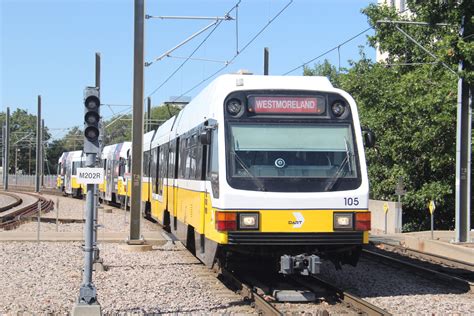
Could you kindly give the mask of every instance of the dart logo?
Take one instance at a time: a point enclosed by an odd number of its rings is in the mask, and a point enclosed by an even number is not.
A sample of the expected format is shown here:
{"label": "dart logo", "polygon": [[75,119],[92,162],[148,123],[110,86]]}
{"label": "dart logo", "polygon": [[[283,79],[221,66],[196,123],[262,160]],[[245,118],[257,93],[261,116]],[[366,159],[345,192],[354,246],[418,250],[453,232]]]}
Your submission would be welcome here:
{"label": "dart logo", "polygon": [[294,215],[295,219],[293,222],[292,220],[288,221],[288,224],[293,225],[293,228],[301,228],[304,223],[304,219],[303,215],[299,212],[293,212],[293,217]]}

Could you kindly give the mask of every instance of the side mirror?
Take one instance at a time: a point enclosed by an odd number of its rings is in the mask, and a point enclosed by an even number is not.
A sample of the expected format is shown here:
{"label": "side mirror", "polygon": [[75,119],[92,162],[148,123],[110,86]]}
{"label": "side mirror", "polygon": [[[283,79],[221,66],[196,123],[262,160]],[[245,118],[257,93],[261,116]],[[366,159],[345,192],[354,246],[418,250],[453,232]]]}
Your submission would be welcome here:
{"label": "side mirror", "polygon": [[365,128],[363,128],[362,132],[363,137],[364,145],[366,148],[373,148],[375,145],[376,141],[376,137],[373,131],[369,129]]}
{"label": "side mirror", "polygon": [[199,136],[200,143],[203,145],[209,145],[211,142],[211,132],[210,130],[206,130],[202,132],[201,133]]}

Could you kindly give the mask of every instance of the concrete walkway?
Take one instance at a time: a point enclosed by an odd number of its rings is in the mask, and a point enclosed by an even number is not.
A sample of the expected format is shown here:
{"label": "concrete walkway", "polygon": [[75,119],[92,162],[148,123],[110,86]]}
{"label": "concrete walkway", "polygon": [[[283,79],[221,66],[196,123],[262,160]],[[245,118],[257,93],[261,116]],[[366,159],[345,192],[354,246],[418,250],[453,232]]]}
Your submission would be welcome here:
{"label": "concrete walkway", "polygon": [[[410,233],[371,235],[369,240],[375,243],[384,243],[396,245],[401,245],[407,248],[427,253],[444,257],[474,265],[474,243],[454,243],[455,235],[455,231],[434,231],[434,238],[431,240],[431,231],[424,231],[420,232],[412,232]],[[474,241],[474,232],[471,232],[471,241]]]}

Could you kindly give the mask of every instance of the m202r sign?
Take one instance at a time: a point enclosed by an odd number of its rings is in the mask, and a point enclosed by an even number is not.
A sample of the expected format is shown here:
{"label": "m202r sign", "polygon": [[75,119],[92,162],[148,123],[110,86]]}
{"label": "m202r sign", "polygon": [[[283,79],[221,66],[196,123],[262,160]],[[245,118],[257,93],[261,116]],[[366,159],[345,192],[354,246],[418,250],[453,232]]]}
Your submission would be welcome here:
{"label": "m202r sign", "polygon": [[77,183],[82,184],[102,184],[104,181],[104,170],[101,168],[78,168],[77,171]]}

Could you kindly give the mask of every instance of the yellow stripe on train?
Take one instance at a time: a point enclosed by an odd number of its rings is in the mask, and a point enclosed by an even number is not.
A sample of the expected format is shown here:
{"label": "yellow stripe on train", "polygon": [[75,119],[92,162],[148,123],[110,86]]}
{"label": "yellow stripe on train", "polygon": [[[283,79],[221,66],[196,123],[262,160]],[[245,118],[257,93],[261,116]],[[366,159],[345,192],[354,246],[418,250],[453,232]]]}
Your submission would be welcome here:
{"label": "yellow stripe on train", "polygon": [[[324,233],[329,233],[334,232],[333,226],[334,216],[334,212],[366,212],[369,210],[343,210],[339,211],[331,210],[299,210],[295,209],[281,210],[267,210],[263,209],[253,210],[244,210],[234,209],[225,211],[242,213],[246,212],[259,214],[259,220],[260,226],[258,232],[270,233],[309,233],[313,232]],[[172,194],[178,198],[174,205],[175,210],[170,210],[170,215],[175,217],[182,223],[190,225],[194,227],[195,231],[218,243],[224,244],[228,243],[227,232],[220,232],[216,230],[216,219],[215,212],[220,210],[212,207],[210,195],[204,192],[200,192],[179,188],[168,187],[168,195]],[[164,212],[166,203],[166,194],[159,200],[155,198],[152,199],[152,217],[162,222]],[[368,232],[363,232],[363,243],[368,243]]]}

